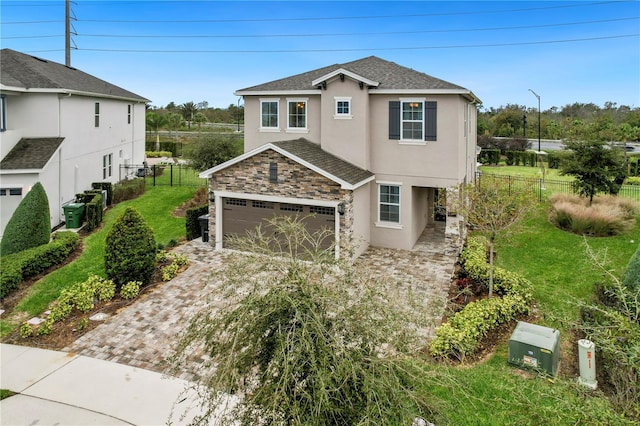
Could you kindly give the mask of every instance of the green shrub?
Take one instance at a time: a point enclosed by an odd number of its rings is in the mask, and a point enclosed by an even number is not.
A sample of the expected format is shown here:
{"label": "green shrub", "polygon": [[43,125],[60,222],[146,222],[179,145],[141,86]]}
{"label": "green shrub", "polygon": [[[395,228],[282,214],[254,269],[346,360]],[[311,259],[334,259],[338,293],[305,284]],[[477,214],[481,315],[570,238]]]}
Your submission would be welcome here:
{"label": "green shrub", "polygon": [[91,184],[93,189],[106,190],[106,193],[107,197],[106,202],[107,206],[111,205],[113,202],[113,186],[111,182],[94,182]]}
{"label": "green shrub", "polygon": [[498,165],[500,158],[501,153],[500,149],[483,149],[480,153],[479,160],[482,164]]}
{"label": "green shrub", "polygon": [[186,212],[186,239],[190,241],[201,236],[201,229],[198,217],[207,214],[209,206],[207,204],[187,209]]}
{"label": "green shrub", "polygon": [[17,288],[21,281],[25,279],[36,275],[44,271],[50,267],[63,263],[68,257],[77,247],[79,243],[79,238],[77,234],[72,232],[62,231],[54,234],[51,242],[37,247],[7,256],[3,256],[0,265],[0,298],[4,298],[12,291]]}
{"label": "green shrub", "polygon": [[640,186],[640,176],[630,176],[625,179],[624,184],[631,185],[636,185]]}
{"label": "green shrub", "polygon": [[[470,303],[450,318],[448,322],[441,325],[436,332],[436,336],[431,342],[429,348],[431,355],[438,357],[448,357],[453,356],[461,358],[474,352],[480,344],[482,339],[493,329],[502,324],[529,312],[532,297],[532,285],[528,280],[517,274],[495,266],[494,271],[494,287],[496,294],[502,296],[484,299]],[[489,266],[486,259],[488,242],[484,237],[470,237],[461,255],[461,261],[470,279],[487,284],[489,280]]]}
{"label": "green shrub", "polygon": [[3,256],[23,251],[35,247],[46,244],[50,241],[51,231],[50,213],[48,199],[45,191],[41,183],[37,181],[27,193],[14,212],[11,218],[5,227],[4,234],[0,243],[0,254]]}
{"label": "green shrub", "polygon": [[[85,281],[74,283],[71,287],[62,290],[55,304],[51,309],[49,314],[46,319],[37,329],[36,334],[41,335],[51,334],[54,324],[69,317],[74,309],[84,313],[91,311],[94,307],[95,300],[106,301],[111,299],[115,294],[115,284],[111,281],[92,274]],[[28,337],[33,334],[33,330],[30,325],[25,323],[21,326],[20,335],[24,338]],[[86,325],[81,326],[82,320],[78,327],[82,330]],[[27,330],[28,327],[32,331]]]}
{"label": "green shrub", "polygon": [[139,281],[130,281],[123,285],[120,291],[120,296],[124,299],[129,300],[134,298],[139,295],[140,289],[142,283]]}
{"label": "green shrub", "polygon": [[631,258],[629,262],[623,275],[622,280],[623,284],[633,293],[634,293],[640,290],[640,243],[637,249]]}
{"label": "green shrub", "polygon": [[134,179],[130,180],[125,180],[118,183],[114,185],[113,192],[113,203],[119,203],[119,202],[135,198],[141,195],[145,192],[145,179]]}
{"label": "green shrub", "polygon": [[107,277],[113,280],[119,287],[130,281],[140,281],[144,284],[148,283],[155,268],[156,246],[153,232],[138,212],[133,208],[129,206],[121,216],[117,218],[112,228],[107,235],[105,250],[105,268]]}
{"label": "green shrub", "polygon": [[172,157],[175,157],[171,151],[146,151],[145,154],[146,157],[149,158]]}

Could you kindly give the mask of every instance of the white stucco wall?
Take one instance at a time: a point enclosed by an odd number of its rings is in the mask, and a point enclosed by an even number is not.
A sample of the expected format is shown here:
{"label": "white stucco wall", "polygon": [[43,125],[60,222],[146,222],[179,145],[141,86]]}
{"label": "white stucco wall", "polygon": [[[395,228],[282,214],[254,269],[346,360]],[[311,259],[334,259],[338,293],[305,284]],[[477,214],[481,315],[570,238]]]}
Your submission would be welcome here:
{"label": "white stucco wall", "polygon": [[[128,160],[133,164],[141,164],[144,159],[145,125],[145,106],[143,102],[75,95],[70,96],[53,93],[23,93],[18,95],[7,92],[6,103],[7,130],[1,133],[1,153],[3,158],[23,137],[64,137],[58,151],[41,171],[32,175],[14,174],[10,171],[0,171],[0,183],[2,187],[20,184],[27,188],[37,181],[41,181],[49,198],[52,228],[65,220],[61,207],[74,200],[75,194],[91,188],[91,182],[104,181],[115,183],[119,180],[119,166]],[[112,154],[111,175],[103,180],[103,155]],[[4,232],[4,226],[15,208],[3,206],[0,233]],[[100,102],[100,126],[95,128],[95,102]],[[131,105],[130,123],[128,119],[129,114],[128,105]]]}

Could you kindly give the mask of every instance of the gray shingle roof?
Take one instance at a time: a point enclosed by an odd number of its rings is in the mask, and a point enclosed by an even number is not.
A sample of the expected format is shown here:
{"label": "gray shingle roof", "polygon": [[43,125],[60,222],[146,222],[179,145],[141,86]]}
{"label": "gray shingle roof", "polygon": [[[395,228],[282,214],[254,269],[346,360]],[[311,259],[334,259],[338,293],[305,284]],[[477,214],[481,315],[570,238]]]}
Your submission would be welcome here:
{"label": "gray shingle roof", "polygon": [[49,138],[22,138],[0,162],[0,169],[5,170],[32,169],[42,169],[51,158],[62,142],[65,139],[61,137],[51,137]]}
{"label": "gray shingle roof", "polygon": [[83,92],[110,97],[122,98],[146,102],[148,100],[134,93],[107,82],[77,69],[61,64],[5,48],[0,51],[0,83],[5,86],[26,89],[58,89],[62,92],[69,91]]}
{"label": "gray shingle roof", "polygon": [[272,145],[288,152],[292,155],[352,185],[355,185],[375,175],[366,170],[360,168],[329,153],[321,149],[320,146],[303,138],[298,139],[271,143]]}
{"label": "gray shingle roof", "polygon": [[397,64],[374,56],[361,59],[341,64],[336,64],[289,77],[242,89],[237,92],[250,91],[308,90],[317,89],[310,83],[314,80],[341,68],[366,78],[380,83],[377,89],[386,90],[413,90],[422,89],[465,90],[465,88]]}

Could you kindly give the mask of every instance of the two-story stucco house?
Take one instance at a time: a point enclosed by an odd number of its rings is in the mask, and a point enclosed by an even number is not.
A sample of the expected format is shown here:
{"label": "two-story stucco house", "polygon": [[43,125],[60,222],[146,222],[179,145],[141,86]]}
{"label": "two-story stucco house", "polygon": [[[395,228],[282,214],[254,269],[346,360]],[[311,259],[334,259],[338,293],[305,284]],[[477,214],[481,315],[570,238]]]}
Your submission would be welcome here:
{"label": "two-story stucco house", "polygon": [[119,166],[126,163],[141,164],[144,159],[145,127],[145,106],[147,99],[71,67],[8,49],[1,49],[0,54],[0,209],[0,234],[4,229],[15,209],[34,183],[41,182],[48,196],[52,228],[64,221],[63,206],[73,201],[76,194],[91,188],[91,183],[101,181],[117,182],[119,178]]}
{"label": "two-story stucco house", "polygon": [[210,206],[210,241],[217,248],[225,247],[224,235],[241,233],[275,214],[314,214],[307,221],[309,228],[328,227],[336,244],[336,257],[345,243],[357,246],[353,255],[360,255],[369,245],[410,250],[425,228],[434,222],[438,191],[471,181],[476,173],[476,116],[479,99],[468,89],[376,57],[368,57],[352,62],[337,64],[236,91],[245,101],[245,154],[201,173],[201,177],[209,178],[215,201]]}

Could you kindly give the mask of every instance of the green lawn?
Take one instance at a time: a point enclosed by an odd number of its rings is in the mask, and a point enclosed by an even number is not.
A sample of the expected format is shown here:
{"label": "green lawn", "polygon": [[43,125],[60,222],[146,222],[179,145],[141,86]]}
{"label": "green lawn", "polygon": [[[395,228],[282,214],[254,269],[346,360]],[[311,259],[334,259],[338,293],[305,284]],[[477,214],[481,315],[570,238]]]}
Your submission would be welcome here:
{"label": "green lawn", "polygon": [[[541,169],[539,167],[521,166],[514,166],[500,165],[496,166],[484,165],[478,169],[483,173],[505,175],[539,179],[543,178]],[[544,179],[557,180],[571,182],[573,177],[560,175],[558,169],[550,169],[546,168]]]}
{"label": "green lawn", "polygon": [[[135,207],[145,219],[154,232],[156,242],[165,245],[172,240],[176,241],[185,236],[185,219],[173,217],[172,212],[179,206],[192,197],[195,191],[196,187],[147,186],[146,193],[135,199],[120,203],[108,210],[104,218],[104,227],[83,239],[84,249],[80,257],[73,262],[49,274],[32,286],[26,297],[16,306],[15,311],[24,312],[31,316],[39,314],[45,310],[50,303],[58,297],[62,289],[69,287],[74,283],[85,280],[89,274],[105,275],[104,264],[104,252],[106,236],[116,219],[129,206]],[[0,335],[6,335],[18,325],[3,319],[0,323]]]}
{"label": "green lawn", "polygon": [[[518,370],[508,365],[507,345],[506,341],[485,361],[470,367],[449,367],[437,364],[426,364],[425,369],[425,392],[442,402],[442,418],[430,420],[439,425],[533,425],[538,424],[571,425],[581,424],[608,425],[637,424],[620,417],[601,393],[586,391],[575,384],[574,380],[558,378],[552,382],[540,377],[523,377]],[[535,301],[541,324],[560,329],[562,341],[571,345],[567,325],[575,322],[580,313],[573,300],[591,300],[593,286],[601,274],[593,269],[586,257],[582,238],[557,229],[547,220],[546,207],[542,205],[510,233],[497,239],[497,265],[522,274],[533,283]],[[622,236],[602,238],[590,238],[586,240],[594,249],[607,251],[611,269],[618,274],[622,273],[640,241],[640,225],[633,232]],[[561,371],[570,367],[561,363]]]}

